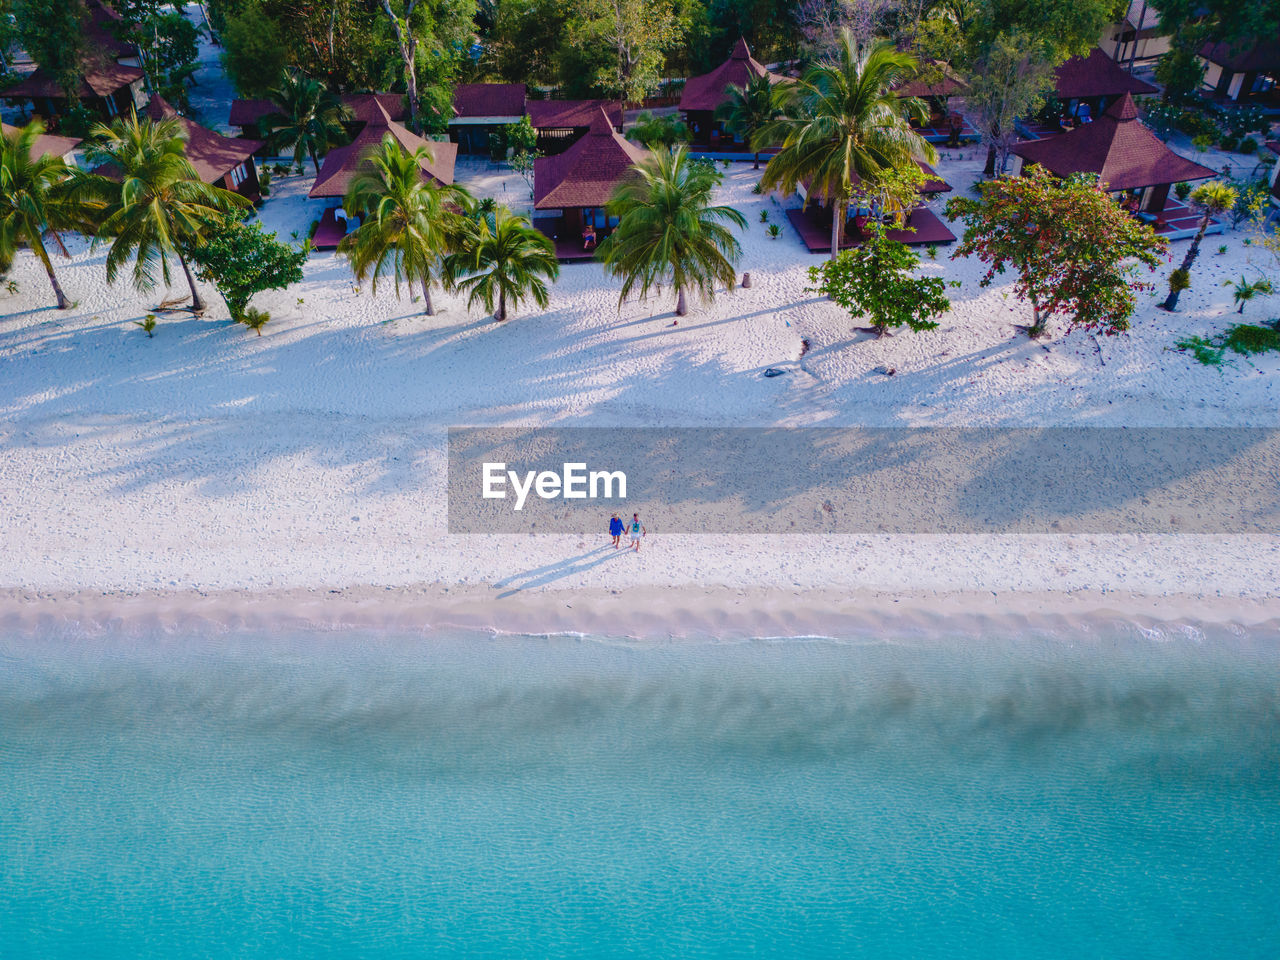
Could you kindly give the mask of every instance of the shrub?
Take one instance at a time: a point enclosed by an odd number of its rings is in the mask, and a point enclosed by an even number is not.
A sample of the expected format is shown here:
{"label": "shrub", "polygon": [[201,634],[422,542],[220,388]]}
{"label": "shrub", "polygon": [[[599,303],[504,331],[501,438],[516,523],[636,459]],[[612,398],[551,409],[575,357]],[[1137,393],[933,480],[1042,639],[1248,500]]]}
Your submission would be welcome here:
{"label": "shrub", "polygon": [[1232,152],[1236,151],[1239,144],[1238,140],[1234,136],[1227,135],[1222,137],[1219,144],[1221,150],[1225,152]]}
{"label": "shrub", "polygon": [[770,224],[767,229],[767,235],[772,239],[777,239],[781,233],[781,227],[777,224]]}
{"label": "shrub", "polygon": [[1238,143],[1238,151],[1243,154],[1256,154],[1258,150],[1258,142],[1252,137],[1246,137]]}
{"label": "shrub", "polygon": [[157,319],[155,314],[147,314],[142,321],[133,321],[134,325],[138,326],[147,334],[148,338],[153,338],[157,323]]}
{"label": "shrub", "polygon": [[1178,341],[1176,346],[1179,350],[1190,352],[1197,361],[1208,366],[1222,366],[1228,351],[1240,356],[1248,357],[1267,352],[1280,352],[1280,331],[1274,326],[1262,326],[1247,324],[1235,324],[1217,336],[1210,338],[1194,336]]}
{"label": "shrub", "polygon": [[284,288],[303,279],[302,268],[310,249],[306,245],[300,250],[276,240],[276,235],[265,233],[257,223],[247,224],[237,221],[225,221],[212,229],[204,242],[189,253],[197,265],[201,279],[214,283],[226,302],[233,319],[242,321],[251,298],[260,291]]}
{"label": "shrub", "polygon": [[769,215],[768,210],[762,210],[760,214],[760,223],[767,223],[769,220]]}
{"label": "shrub", "polygon": [[1177,182],[1174,187],[1175,194],[1180,201],[1186,201],[1192,190],[1192,186],[1190,182]]}

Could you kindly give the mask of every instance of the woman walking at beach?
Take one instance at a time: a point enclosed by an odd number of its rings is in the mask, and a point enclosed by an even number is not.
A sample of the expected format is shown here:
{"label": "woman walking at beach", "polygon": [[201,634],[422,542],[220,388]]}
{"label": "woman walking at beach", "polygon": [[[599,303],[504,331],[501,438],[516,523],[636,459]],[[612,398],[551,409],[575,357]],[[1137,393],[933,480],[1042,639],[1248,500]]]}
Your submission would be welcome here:
{"label": "woman walking at beach", "polygon": [[624,524],[615,512],[611,518],[609,525],[609,531],[612,538],[612,544],[616,550],[620,547],[620,538],[624,528]]}
{"label": "woman walking at beach", "polygon": [[633,551],[638,552],[640,548],[640,542],[642,537],[647,535],[647,531],[639,520],[638,513],[633,513],[633,518],[629,525],[630,541]]}

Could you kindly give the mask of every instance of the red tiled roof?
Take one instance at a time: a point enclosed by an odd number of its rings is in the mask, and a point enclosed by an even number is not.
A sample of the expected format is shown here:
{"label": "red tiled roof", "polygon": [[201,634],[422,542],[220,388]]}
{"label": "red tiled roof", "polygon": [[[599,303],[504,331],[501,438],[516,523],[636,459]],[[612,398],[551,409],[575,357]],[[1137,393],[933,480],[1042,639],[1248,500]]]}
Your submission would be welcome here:
{"label": "red tiled roof", "polygon": [[534,166],[534,181],[535,209],[566,209],[603,206],[610,198],[616,186],[625,179],[635,175],[631,168],[649,155],[647,151],[631,143],[615,131],[609,118],[603,109],[599,108],[586,136],[582,137],[565,152],[555,156],[536,158]]}
{"label": "red tiled roof", "polygon": [[1096,47],[1088,55],[1073,57],[1060,64],[1055,73],[1055,94],[1061,100],[1110,96],[1118,96],[1125,93],[1136,95],[1147,95],[1157,93],[1156,88],[1130,75],[1102,50]]}
{"label": "red tiled roof", "polygon": [[410,152],[424,146],[430,151],[430,159],[421,164],[423,174],[444,185],[453,184],[457,150],[457,144],[424,140],[393,120],[384,108],[377,106],[377,122],[368,122],[351,144],[332,149],[325,156],[320,171],[308,196],[314,198],[344,197],[364,158],[365,153],[378,145],[388,133]]}
{"label": "red tiled roof", "polygon": [[166,101],[158,95],[153,95],[145,112],[154,121],[167,118],[176,118],[186,133],[186,156],[204,183],[215,183],[246,160],[263,145],[262,141],[224,136],[188,118],[182,116]]}
{"label": "red tiled roof", "polygon": [[[87,63],[83,66],[84,76],[79,93],[82,98],[105,97],[143,77],[143,72],[140,68],[109,62]],[[52,75],[39,68],[22,80],[0,92],[0,99],[28,99],[47,98],[62,99],[65,95],[61,86]]]}
{"label": "red tiled roof", "polygon": [[[367,123],[379,121],[381,117],[376,107],[381,106],[390,119],[400,121],[406,118],[407,114],[403,95],[394,93],[341,94],[339,99],[352,113],[352,119]],[[230,125],[243,128],[251,127],[264,117],[278,110],[275,104],[267,99],[236,99],[232,101],[229,119]]]}
{"label": "red tiled roof", "polygon": [[543,129],[589,127],[594,120],[597,110],[604,109],[615,128],[623,126],[623,109],[621,103],[595,99],[593,100],[529,100],[526,104],[526,110],[533,127]]}
{"label": "red tiled roof", "polygon": [[1212,178],[1216,172],[1173,152],[1138,120],[1138,113],[1131,96],[1126,93],[1096,121],[1055,137],[1021,144],[1014,147],[1013,152],[1028,162],[1037,163],[1058,177],[1082,172],[1099,174],[1100,182],[1115,191],[1144,188],[1149,186]]}
{"label": "red tiled roof", "polygon": [[683,89],[679,106],[681,111],[713,111],[726,99],[725,88],[731,85],[744,88],[752,77],[770,76],[775,83],[784,78],[770,73],[765,67],[753,58],[744,39],[740,38],[729,59],[709,73],[688,79]]}
{"label": "red tiled roof", "polygon": [[120,39],[115,32],[116,25],[122,22],[121,16],[101,0],[89,0],[86,4],[88,16],[83,28],[88,47],[96,53],[105,54],[113,59],[138,56],[138,52],[133,45]]}
{"label": "red tiled roof", "polygon": [[[46,155],[57,157],[63,157],[81,143],[82,139],[46,134],[41,134],[36,139],[32,148],[31,155],[33,159]],[[0,123],[0,133],[6,136],[13,136],[20,132],[20,128],[4,123]]]}
{"label": "red tiled roof", "polygon": [[268,99],[237,99],[232,100],[229,117],[230,125],[244,128],[253,126],[257,121],[273,112],[278,108]]}
{"label": "red tiled roof", "polygon": [[1232,73],[1259,72],[1271,74],[1280,73],[1280,38],[1257,42],[1251,45],[1245,42],[1235,44],[1206,42],[1199,50],[1199,54],[1202,58],[1223,66]]}
{"label": "red tiled roof", "polygon": [[472,84],[458,84],[455,89],[453,100],[454,115],[458,118],[491,117],[517,117],[525,114],[526,85],[521,83],[507,84],[476,83]]}

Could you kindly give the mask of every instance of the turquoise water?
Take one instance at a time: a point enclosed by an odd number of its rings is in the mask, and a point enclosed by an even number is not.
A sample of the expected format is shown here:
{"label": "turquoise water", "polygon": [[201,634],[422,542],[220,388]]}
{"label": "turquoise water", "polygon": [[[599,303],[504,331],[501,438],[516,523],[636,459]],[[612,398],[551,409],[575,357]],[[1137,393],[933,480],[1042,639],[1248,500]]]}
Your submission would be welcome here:
{"label": "turquoise water", "polygon": [[1273,958],[1280,952],[1280,662],[1278,637],[1147,635],[1119,628],[1064,638],[944,638],[900,643],[812,641],[640,645],[569,639],[333,635],[0,638],[0,958],[482,957]]}

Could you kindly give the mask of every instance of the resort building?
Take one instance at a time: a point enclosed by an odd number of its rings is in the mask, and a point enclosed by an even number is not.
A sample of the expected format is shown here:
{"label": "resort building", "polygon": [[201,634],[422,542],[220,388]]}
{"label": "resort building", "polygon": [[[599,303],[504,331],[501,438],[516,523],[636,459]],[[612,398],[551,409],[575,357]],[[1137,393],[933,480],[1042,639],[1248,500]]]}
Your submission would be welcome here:
{"label": "resort building", "polygon": [[1142,0],[1131,0],[1124,18],[1107,29],[1099,45],[1106,52],[1118,63],[1131,70],[1152,65],[1165,53],[1171,49],[1171,40],[1160,25],[1160,13],[1155,4]]}
{"label": "resort building", "polygon": [[[86,60],[82,66],[78,100],[97,118],[106,119],[129,114],[131,110],[144,108],[149,100],[143,85],[143,71],[139,67],[107,61]],[[32,115],[41,117],[53,127],[70,108],[65,92],[55,76],[42,68],[0,92],[0,99],[16,104],[25,111],[29,102]]]}
{"label": "resort building", "polygon": [[687,79],[682,92],[679,109],[690,129],[693,144],[715,148],[744,150],[744,146],[725,134],[722,124],[715,120],[715,110],[727,100],[726,88],[730,86],[745,87],[752,78],[769,77],[774,83],[787,79],[771,72],[752,57],[744,38],[739,39],[728,59],[711,72]]}
{"label": "resort building", "polygon": [[[31,155],[33,159],[44,156],[51,156],[61,158],[71,165],[77,165],[72,151],[81,143],[81,139],[54,135],[45,133],[39,136],[33,145]],[[0,123],[0,133],[7,137],[15,135],[20,132],[18,128],[6,123]]]}
{"label": "resort building", "polygon": [[186,156],[203,182],[233,191],[256,203],[261,199],[259,179],[253,154],[262,146],[261,141],[224,136],[182,115],[159,95],[154,95],[146,107],[146,114],[154,121],[171,118],[177,119],[186,134]]}
{"label": "resort building", "polygon": [[[324,157],[321,168],[308,195],[312,199],[340,200],[345,196],[367,153],[378,146],[387,134],[396,140],[407,153],[426,147],[427,156],[419,162],[422,178],[446,185],[453,184],[458,145],[451,142],[427,141],[393,119],[385,108],[375,100],[372,110],[373,120],[365,124],[351,144],[331,149]],[[334,247],[348,229],[347,218],[334,205],[325,210],[312,243],[319,249]]]}
{"label": "resort building", "polygon": [[[1138,217],[1152,224],[1158,232],[1172,239],[1181,239],[1194,233],[1199,218],[1192,209],[1169,196],[1171,184],[1209,179],[1215,176],[1215,171],[1174,152],[1142,124],[1132,97],[1126,93],[1096,121],[1055,137],[1019,144],[1012,151],[1023,160],[1023,165],[1038,164],[1059,178],[1079,173],[1097,174],[1100,182]],[[1221,233],[1222,225],[1218,224],[1210,230]]]}
{"label": "resort building", "polygon": [[1248,44],[1205,43],[1198,53],[1205,66],[1203,87],[1218,97],[1233,101],[1239,101],[1272,94],[1276,84],[1276,77],[1280,76],[1280,37]]}
{"label": "resort building", "polygon": [[604,239],[616,224],[616,218],[610,218],[604,209],[618,184],[637,175],[632,168],[648,156],[648,151],[630,142],[618,132],[611,118],[603,108],[597,110],[587,134],[559,155],[536,158],[534,166],[534,225],[554,240],[558,259],[565,261],[592,259],[598,242]]}
{"label": "resort building", "polygon": [[[395,93],[364,93],[360,94],[342,94],[338,98],[351,114],[343,123],[350,136],[355,137],[366,124],[380,120],[379,106],[393,121],[402,122],[408,118],[404,95]],[[234,99],[231,104],[228,124],[239,129],[238,137],[261,140],[268,133],[262,127],[261,121],[271,114],[279,111],[279,107],[268,99]],[[265,152],[266,143],[263,139],[263,148],[259,152],[260,156]]]}
{"label": "resort building", "polygon": [[598,112],[603,109],[616,132],[621,133],[623,129],[623,108],[621,103],[604,100],[540,100],[528,99],[525,106],[526,113],[538,135],[537,150],[542,155],[555,155],[565,151],[587,133]]}
{"label": "resort building", "polygon": [[466,155],[487,155],[490,151],[490,135],[509,124],[518,123],[525,114],[526,87],[523,83],[509,84],[476,83],[458,85],[455,89],[453,101],[454,116],[448,122],[449,139],[457,146],[457,152]]}
{"label": "resort building", "polygon": [[1100,116],[1108,107],[1126,95],[1137,96],[1157,94],[1157,88],[1133,76],[1099,48],[1095,47],[1088,55],[1069,58],[1056,69],[1054,80],[1054,95],[1063,106],[1063,118],[1079,123],[1086,123]]}

